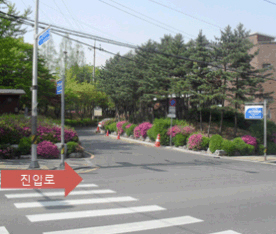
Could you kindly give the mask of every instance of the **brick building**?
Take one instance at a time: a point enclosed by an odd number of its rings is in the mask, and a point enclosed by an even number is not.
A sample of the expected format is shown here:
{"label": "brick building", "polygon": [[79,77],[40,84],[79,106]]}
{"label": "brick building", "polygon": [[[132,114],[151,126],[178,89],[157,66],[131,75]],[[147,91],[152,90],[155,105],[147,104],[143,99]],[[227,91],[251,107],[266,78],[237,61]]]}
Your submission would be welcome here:
{"label": "brick building", "polygon": [[[275,37],[255,32],[257,33],[250,34],[248,38],[255,46],[253,47],[251,52],[253,53],[258,50],[259,50],[259,55],[255,56],[251,63],[251,65],[257,69],[259,69],[270,66],[274,67],[273,74],[273,79],[275,80],[268,81],[263,84],[263,87],[266,92],[275,92],[272,96],[273,98],[273,102],[269,104],[268,111],[268,118],[272,120],[274,122],[276,122],[276,50],[276,46]],[[262,100],[255,100],[258,101],[264,101]]]}

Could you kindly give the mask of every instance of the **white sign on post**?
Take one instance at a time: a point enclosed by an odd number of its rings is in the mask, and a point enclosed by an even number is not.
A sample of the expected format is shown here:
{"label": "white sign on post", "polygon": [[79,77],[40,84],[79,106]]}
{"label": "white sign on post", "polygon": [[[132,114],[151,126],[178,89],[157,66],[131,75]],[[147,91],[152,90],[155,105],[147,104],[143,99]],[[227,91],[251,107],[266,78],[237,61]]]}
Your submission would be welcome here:
{"label": "white sign on post", "polygon": [[102,108],[98,107],[95,107],[94,110],[94,116],[102,116]]}

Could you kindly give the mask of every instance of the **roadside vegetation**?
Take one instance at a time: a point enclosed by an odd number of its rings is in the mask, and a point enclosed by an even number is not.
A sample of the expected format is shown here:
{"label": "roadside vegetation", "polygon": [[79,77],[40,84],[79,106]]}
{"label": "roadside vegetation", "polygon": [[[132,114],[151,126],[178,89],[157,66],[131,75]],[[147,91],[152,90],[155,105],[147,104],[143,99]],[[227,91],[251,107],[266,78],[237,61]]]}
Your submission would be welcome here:
{"label": "roadside vegetation", "polygon": [[[173,126],[170,127],[172,120],[163,118],[159,119],[156,118],[153,123],[145,122],[138,124],[134,124],[127,121],[121,121],[117,122],[115,119],[102,122],[102,128],[111,133],[118,134],[136,139],[154,142],[156,139],[158,134],[160,134],[160,141],[161,145],[166,146],[170,145],[170,136],[172,136],[172,145],[179,147],[183,147],[187,149],[199,151],[208,149],[213,153],[217,150],[224,150],[228,156],[232,156],[259,155],[263,155],[264,151],[263,138],[263,122],[261,121],[251,124],[248,131],[239,129],[237,137],[232,138],[227,135],[227,139],[218,134],[209,134],[205,131],[200,130],[199,126],[196,126],[191,122],[183,120],[173,120]],[[276,150],[276,124],[270,121],[268,123],[269,129],[268,134],[268,141],[267,154],[275,154]]]}

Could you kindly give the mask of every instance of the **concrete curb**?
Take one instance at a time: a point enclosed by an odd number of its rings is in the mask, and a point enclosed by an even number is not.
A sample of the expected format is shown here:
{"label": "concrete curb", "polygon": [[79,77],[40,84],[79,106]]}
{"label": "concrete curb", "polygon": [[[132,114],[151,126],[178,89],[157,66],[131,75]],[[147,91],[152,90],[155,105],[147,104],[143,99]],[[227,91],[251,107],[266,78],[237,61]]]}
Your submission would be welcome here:
{"label": "concrete curb", "polygon": [[[248,158],[239,158],[243,156],[239,156],[238,158],[232,156],[226,157],[228,156],[218,156],[214,154],[210,154],[202,152],[198,152],[190,150],[183,149],[175,147],[165,146],[166,147],[162,146],[157,148],[160,148],[165,149],[178,151],[187,153],[210,157],[215,158],[220,158],[230,160],[241,161],[246,162],[259,163],[276,166],[276,156],[267,156],[267,158],[270,157],[274,157],[274,158],[273,162],[265,161],[261,161]],[[151,143],[133,139],[128,138],[124,137],[120,137],[121,140],[127,141],[140,144],[147,145],[154,147],[156,145],[153,143]],[[255,158],[253,157],[261,158],[264,156],[250,156],[248,157]],[[117,136],[113,135],[109,135],[109,137],[113,138],[117,138]],[[245,156],[243,157],[247,157],[249,156]]]}

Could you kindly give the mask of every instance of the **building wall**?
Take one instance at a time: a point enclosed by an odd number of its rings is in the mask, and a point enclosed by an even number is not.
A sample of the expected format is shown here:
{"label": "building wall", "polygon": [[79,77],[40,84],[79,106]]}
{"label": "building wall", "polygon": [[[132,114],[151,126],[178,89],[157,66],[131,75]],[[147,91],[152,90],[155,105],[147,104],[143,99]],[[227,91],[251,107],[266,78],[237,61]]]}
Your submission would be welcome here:
{"label": "building wall", "polygon": [[9,113],[18,113],[14,110],[16,110],[16,107],[18,111],[19,102],[19,95],[0,95],[0,114]]}
{"label": "building wall", "polygon": [[[257,69],[259,69],[263,68],[263,64],[272,65],[275,69],[268,72],[272,73],[272,77],[274,80],[267,81],[262,85],[264,89],[265,92],[275,92],[275,93],[271,95],[273,99],[273,102],[269,104],[268,108],[270,112],[271,121],[276,122],[276,71],[276,43],[272,41],[274,38],[264,36],[260,35],[257,34],[250,37],[249,38],[255,45],[249,53],[253,53],[259,50],[259,54],[252,60],[251,65]],[[258,102],[263,101],[263,100],[256,99],[255,101]]]}

